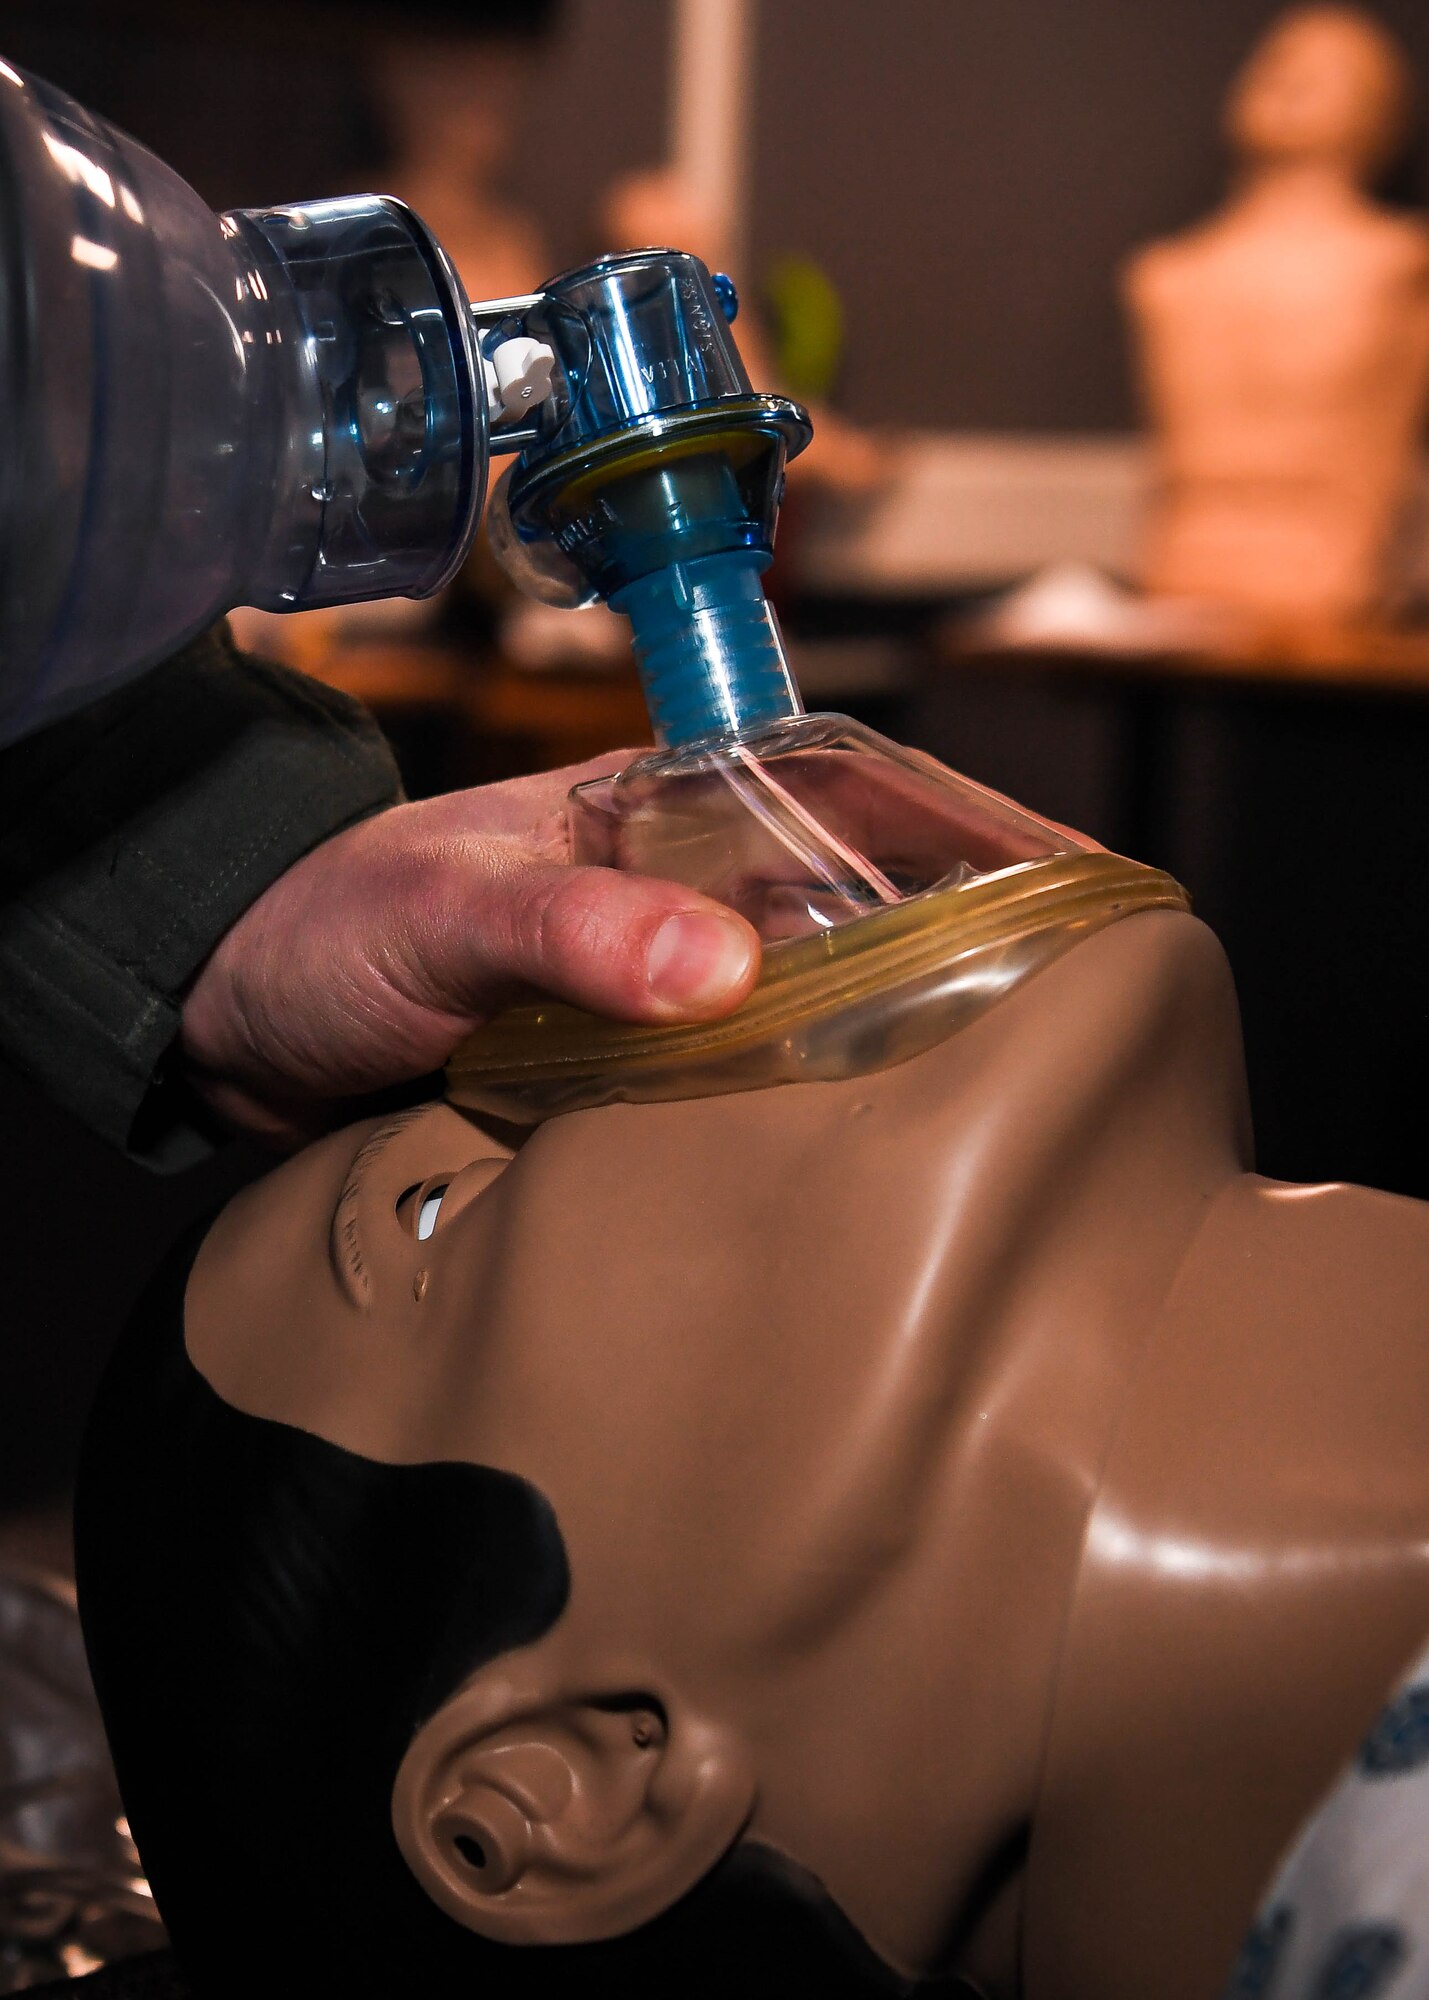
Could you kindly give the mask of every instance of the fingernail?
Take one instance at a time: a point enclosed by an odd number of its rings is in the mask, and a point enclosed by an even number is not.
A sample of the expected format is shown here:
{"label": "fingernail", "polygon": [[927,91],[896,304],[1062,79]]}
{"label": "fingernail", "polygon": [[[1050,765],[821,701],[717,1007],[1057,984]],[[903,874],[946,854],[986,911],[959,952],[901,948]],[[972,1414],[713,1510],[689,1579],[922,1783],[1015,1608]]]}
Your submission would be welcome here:
{"label": "fingernail", "polygon": [[755,952],[749,929],[733,916],[691,912],[667,918],[657,931],[647,953],[646,974],[650,991],[669,1006],[682,1009],[706,1007],[724,998],[747,977]]}

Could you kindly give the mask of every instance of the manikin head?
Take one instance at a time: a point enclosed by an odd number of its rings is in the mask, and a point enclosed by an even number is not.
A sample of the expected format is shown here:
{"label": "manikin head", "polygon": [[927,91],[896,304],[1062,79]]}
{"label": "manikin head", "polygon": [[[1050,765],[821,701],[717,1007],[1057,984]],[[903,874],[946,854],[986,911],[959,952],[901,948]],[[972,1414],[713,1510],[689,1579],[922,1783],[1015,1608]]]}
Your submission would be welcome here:
{"label": "manikin head", "polygon": [[1371,182],[1394,158],[1406,138],[1413,86],[1404,54],[1386,29],[1369,14],[1350,6],[1314,5],[1292,9],[1280,17],[1257,45],[1234,84],[1227,106],[1227,131],[1233,148],[1251,169],[1320,164],[1359,183]]}
{"label": "manikin head", "polygon": [[[1215,941],[1188,915],[1166,909],[1129,917],[1081,940],[939,1044],[895,1067],[835,1082],[567,1113],[513,1147],[445,1104],[329,1137],[241,1196],[149,1299],[111,1369],[88,1446],[78,1517],[82,1606],[127,1808],[175,1943],[206,1994],[320,1990],[445,1995],[857,1996],[944,1990],[952,1962],[1000,1991],[1018,1957],[1031,1829],[1087,1516],[1145,1333],[1216,1193],[1243,1176],[1245,1125],[1233,993]],[[1275,1822],[1217,1948],[1225,1962],[1285,1827]]]}
{"label": "manikin head", "polygon": [[530,38],[513,33],[487,36],[431,30],[381,38],[373,47],[371,68],[380,111],[398,170],[435,169],[472,194],[488,194],[512,165],[513,140],[533,73],[535,53]]}
{"label": "manikin head", "polygon": [[[414,1949],[432,1999],[504,1964],[517,1994],[537,1975],[619,1973],[624,1994],[715,1991],[778,1992],[790,1968],[826,1965],[828,1994],[872,1992],[934,1970],[953,1928],[1006,1890],[989,1864],[1032,1781],[1045,1679],[1080,1530],[1080,1505],[1043,1504],[1059,1481],[1028,1447],[1069,1391],[1065,1346],[1045,1315],[1067,1225],[1127,1179],[1096,1137],[1106,1092],[1145,1067],[1148,1040],[1173,1053],[1143,1112],[1183,1128],[1170,1178],[1203,1191],[1235,1156],[1239,1116],[1232,1005],[1213,942],[1189,917],[1168,913],[1114,923],[920,1058],[859,1079],[557,1116],[513,1150],[445,1104],[325,1139],[238,1199],[206,1239],[187,1287],[185,1352],[174,1293],[150,1311],[98,1414],[81,1519],[122,1542],[86,1564],[86,1613],[136,1835],[181,1953],[232,1904],[231,1848],[321,1905],[372,1912],[404,1965]],[[173,1844],[142,1798],[152,1744],[126,1757],[124,1665],[107,1642],[139,1621],[164,1638],[131,1662],[147,1683],[163,1655],[162,1727],[187,1744],[223,1716],[223,1737],[193,1764],[207,1836]],[[949,1208],[968,1132],[980,1132],[981,1192]],[[1148,1270],[1175,1254],[1175,1205],[1147,1228]],[[1008,1266],[1008,1226],[1051,1253],[1038,1275]],[[1047,1187],[1076,1182],[1076,1198],[1041,1216]],[[165,1784],[188,1787],[188,1752],[166,1762]],[[761,1962],[741,1961],[754,1923]],[[121,1551],[143,1550],[139,1584]]]}

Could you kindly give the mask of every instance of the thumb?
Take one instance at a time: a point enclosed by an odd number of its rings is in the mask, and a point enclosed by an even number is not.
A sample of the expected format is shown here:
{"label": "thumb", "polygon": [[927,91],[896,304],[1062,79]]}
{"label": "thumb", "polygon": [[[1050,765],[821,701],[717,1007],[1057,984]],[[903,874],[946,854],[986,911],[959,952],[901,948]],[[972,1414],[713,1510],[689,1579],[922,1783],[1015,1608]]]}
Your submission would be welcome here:
{"label": "thumb", "polygon": [[429,887],[433,900],[420,951],[410,968],[424,990],[417,997],[447,1013],[482,1012],[493,990],[516,980],[601,1014],[650,1023],[716,1018],[746,998],[759,972],[760,942],[752,926],[735,912],[681,885],[596,867],[538,862],[514,843],[486,872],[447,868]]}

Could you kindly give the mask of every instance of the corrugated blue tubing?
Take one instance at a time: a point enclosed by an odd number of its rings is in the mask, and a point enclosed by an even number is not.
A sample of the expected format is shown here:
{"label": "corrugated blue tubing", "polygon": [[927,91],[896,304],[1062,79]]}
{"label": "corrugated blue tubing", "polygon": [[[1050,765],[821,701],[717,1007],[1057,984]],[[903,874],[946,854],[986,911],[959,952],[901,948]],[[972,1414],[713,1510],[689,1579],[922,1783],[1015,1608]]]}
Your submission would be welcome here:
{"label": "corrugated blue tubing", "polygon": [[631,618],[634,651],[657,740],[673,749],[710,737],[740,735],[803,711],[760,578],[772,558],[762,549],[742,549],[674,564],[627,584],[610,596],[611,607]]}

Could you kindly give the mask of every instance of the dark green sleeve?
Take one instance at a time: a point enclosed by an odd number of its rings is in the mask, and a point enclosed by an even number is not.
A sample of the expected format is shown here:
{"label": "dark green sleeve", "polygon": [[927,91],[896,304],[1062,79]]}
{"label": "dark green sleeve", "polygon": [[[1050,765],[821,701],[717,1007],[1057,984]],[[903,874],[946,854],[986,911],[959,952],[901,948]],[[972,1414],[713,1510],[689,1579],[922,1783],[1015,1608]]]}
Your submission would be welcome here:
{"label": "dark green sleeve", "polygon": [[293,672],[241,655],[221,625],[137,681],[89,708],[0,752],[0,1052],[95,1131],[162,1172],[189,1163],[210,1148],[203,1120],[170,1063],[185,989],[221,936],[270,883],[324,838],[400,798],[399,778],[388,747],[370,716],[351,699]]}

